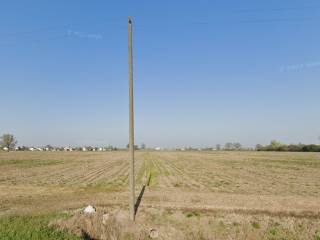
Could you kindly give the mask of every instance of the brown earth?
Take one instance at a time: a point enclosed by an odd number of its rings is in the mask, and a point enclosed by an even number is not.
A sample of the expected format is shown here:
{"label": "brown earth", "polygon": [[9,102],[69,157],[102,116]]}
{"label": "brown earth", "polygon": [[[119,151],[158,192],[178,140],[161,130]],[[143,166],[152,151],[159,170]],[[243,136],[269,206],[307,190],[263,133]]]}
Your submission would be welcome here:
{"label": "brown earth", "polygon": [[[150,177],[137,213],[137,225],[146,231],[151,228],[158,228],[162,239],[184,239],[188,236],[205,239],[282,239],[316,239],[320,226],[320,153],[230,152],[169,152],[137,151],[136,156],[136,177],[137,181],[136,196],[140,193],[146,175]],[[73,211],[89,204],[113,211],[117,209],[127,213],[128,157],[127,151],[113,152],[0,152],[0,215],[42,214],[65,211]]]}

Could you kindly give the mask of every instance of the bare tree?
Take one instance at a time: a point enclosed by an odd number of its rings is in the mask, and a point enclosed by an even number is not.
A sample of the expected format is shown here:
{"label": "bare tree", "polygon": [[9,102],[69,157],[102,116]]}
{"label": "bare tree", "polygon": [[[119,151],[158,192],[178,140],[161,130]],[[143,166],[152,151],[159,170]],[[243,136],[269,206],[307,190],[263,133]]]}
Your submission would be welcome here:
{"label": "bare tree", "polygon": [[8,152],[9,151],[12,150],[16,146],[17,142],[15,138],[12,134],[4,134],[1,138],[0,145],[1,143],[2,148],[6,148]]}
{"label": "bare tree", "polygon": [[263,145],[259,144],[257,144],[255,148],[256,151],[262,151],[264,149]]}
{"label": "bare tree", "polygon": [[229,142],[225,144],[224,149],[227,150],[232,150],[233,148],[233,143]]}
{"label": "bare tree", "polygon": [[240,143],[233,143],[233,148],[236,150],[241,150],[242,146]]}

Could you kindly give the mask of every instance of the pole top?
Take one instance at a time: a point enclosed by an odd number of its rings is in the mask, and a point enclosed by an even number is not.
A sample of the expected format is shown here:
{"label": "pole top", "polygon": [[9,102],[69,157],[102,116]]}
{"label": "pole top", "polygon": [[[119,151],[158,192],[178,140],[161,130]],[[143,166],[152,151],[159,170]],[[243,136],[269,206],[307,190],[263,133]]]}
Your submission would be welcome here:
{"label": "pole top", "polygon": [[128,23],[131,24],[132,24],[132,19],[130,15],[128,18]]}

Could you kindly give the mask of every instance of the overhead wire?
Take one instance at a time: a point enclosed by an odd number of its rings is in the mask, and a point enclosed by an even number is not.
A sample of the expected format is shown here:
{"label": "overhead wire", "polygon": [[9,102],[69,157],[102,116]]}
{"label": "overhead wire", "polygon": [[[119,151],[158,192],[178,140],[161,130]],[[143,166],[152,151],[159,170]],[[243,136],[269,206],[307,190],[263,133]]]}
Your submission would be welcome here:
{"label": "overhead wire", "polygon": [[[73,28],[90,24],[90,26],[94,26],[106,24],[110,25],[119,25],[125,27],[127,26],[127,18],[110,18],[102,19],[95,23],[83,22],[78,22],[69,24],[65,24],[40,28],[31,29],[20,31],[8,33],[0,33],[0,45],[9,45],[17,43],[15,42],[8,42],[8,39],[13,39],[22,36],[34,36],[37,34],[47,32],[54,32],[62,30],[69,31]],[[255,18],[249,17],[248,19],[228,20],[227,23],[252,24],[257,23],[261,23],[294,22],[294,23],[310,21],[319,20],[318,18],[312,17],[296,17],[260,18]],[[232,13],[261,12],[271,12],[278,11],[276,12],[290,11],[294,11],[316,9],[320,8],[320,6],[305,6],[301,7],[295,7],[263,9],[243,9]],[[192,21],[184,21],[179,23],[172,24],[171,22],[170,26],[183,26],[192,25],[207,26],[212,24],[212,21],[200,20],[196,20]],[[68,37],[69,36],[68,32],[57,36],[50,37],[45,39],[40,39],[37,41],[46,41],[55,40]],[[142,30],[147,28],[151,26],[144,24],[138,23],[135,24],[135,29]],[[153,24],[159,24],[162,22],[158,22],[153,21]],[[217,19],[216,21],[221,21],[221,19]]]}

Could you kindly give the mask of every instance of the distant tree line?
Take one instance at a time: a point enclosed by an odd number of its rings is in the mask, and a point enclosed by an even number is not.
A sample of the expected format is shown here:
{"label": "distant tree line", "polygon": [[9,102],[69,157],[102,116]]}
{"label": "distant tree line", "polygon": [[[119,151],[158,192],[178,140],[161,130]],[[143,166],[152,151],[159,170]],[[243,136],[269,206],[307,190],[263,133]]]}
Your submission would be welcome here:
{"label": "distant tree line", "polygon": [[256,146],[256,150],[259,151],[272,151],[291,152],[320,152],[320,145],[313,144],[309,144],[309,145],[298,143],[300,144],[292,144],[288,145],[280,143],[279,141],[273,140],[272,140],[270,144],[265,146],[258,144]]}
{"label": "distant tree line", "polygon": [[[140,147],[138,145],[134,145],[134,149],[137,150],[143,150],[147,149],[146,146],[146,144],[142,143]],[[126,148],[129,149],[129,144],[128,145],[127,143]]]}
{"label": "distant tree line", "polygon": [[[71,146],[63,147],[53,147],[52,145],[48,145],[41,147],[39,147],[17,146],[17,141],[13,134],[4,134],[0,136],[0,151],[53,151],[100,151],[98,152],[105,151],[109,151],[126,150],[123,148],[118,148],[111,145],[110,145],[103,147],[88,146],[78,147],[69,147]],[[146,144],[142,143],[140,147],[137,145],[134,146],[135,150],[143,150],[147,149]],[[127,144],[126,148],[128,149],[129,148],[129,144]]]}
{"label": "distant tree line", "polygon": [[[105,147],[94,147],[90,146],[80,147],[52,147],[51,145],[47,145],[44,147],[38,148],[22,146],[16,147],[17,141],[15,137],[11,134],[3,134],[0,138],[0,150],[11,151],[13,150],[18,151],[116,151],[121,149],[110,145]],[[265,145],[257,144],[255,149],[257,151],[270,151],[293,152],[320,152],[320,145],[312,144],[291,144],[287,145],[280,142],[276,140],[272,140],[269,145]],[[200,151],[198,150],[207,151],[215,150],[217,151],[222,150],[229,151],[254,150],[253,148],[244,148],[240,143],[236,142],[227,142],[223,147],[219,144],[216,145],[216,148],[209,147],[203,148],[196,148],[190,147],[178,149],[175,150],[190,151]],[[142,143],[140,147],[137,145],[134,146],[135,150],[143,150],[147,149],[146,144]],[[129,149],[129,144],[127,144],[126,148]]]}
{"label": "distant tree line", "polygon": [[[228,151],[237,150],[242,150],[242,145],[240,143],[236,142],[235,143],[227,142],[224,147],[224,150]],[[218,146],[217,149],[218,151]],[[220,146],[219,149],[220,151]]]}

